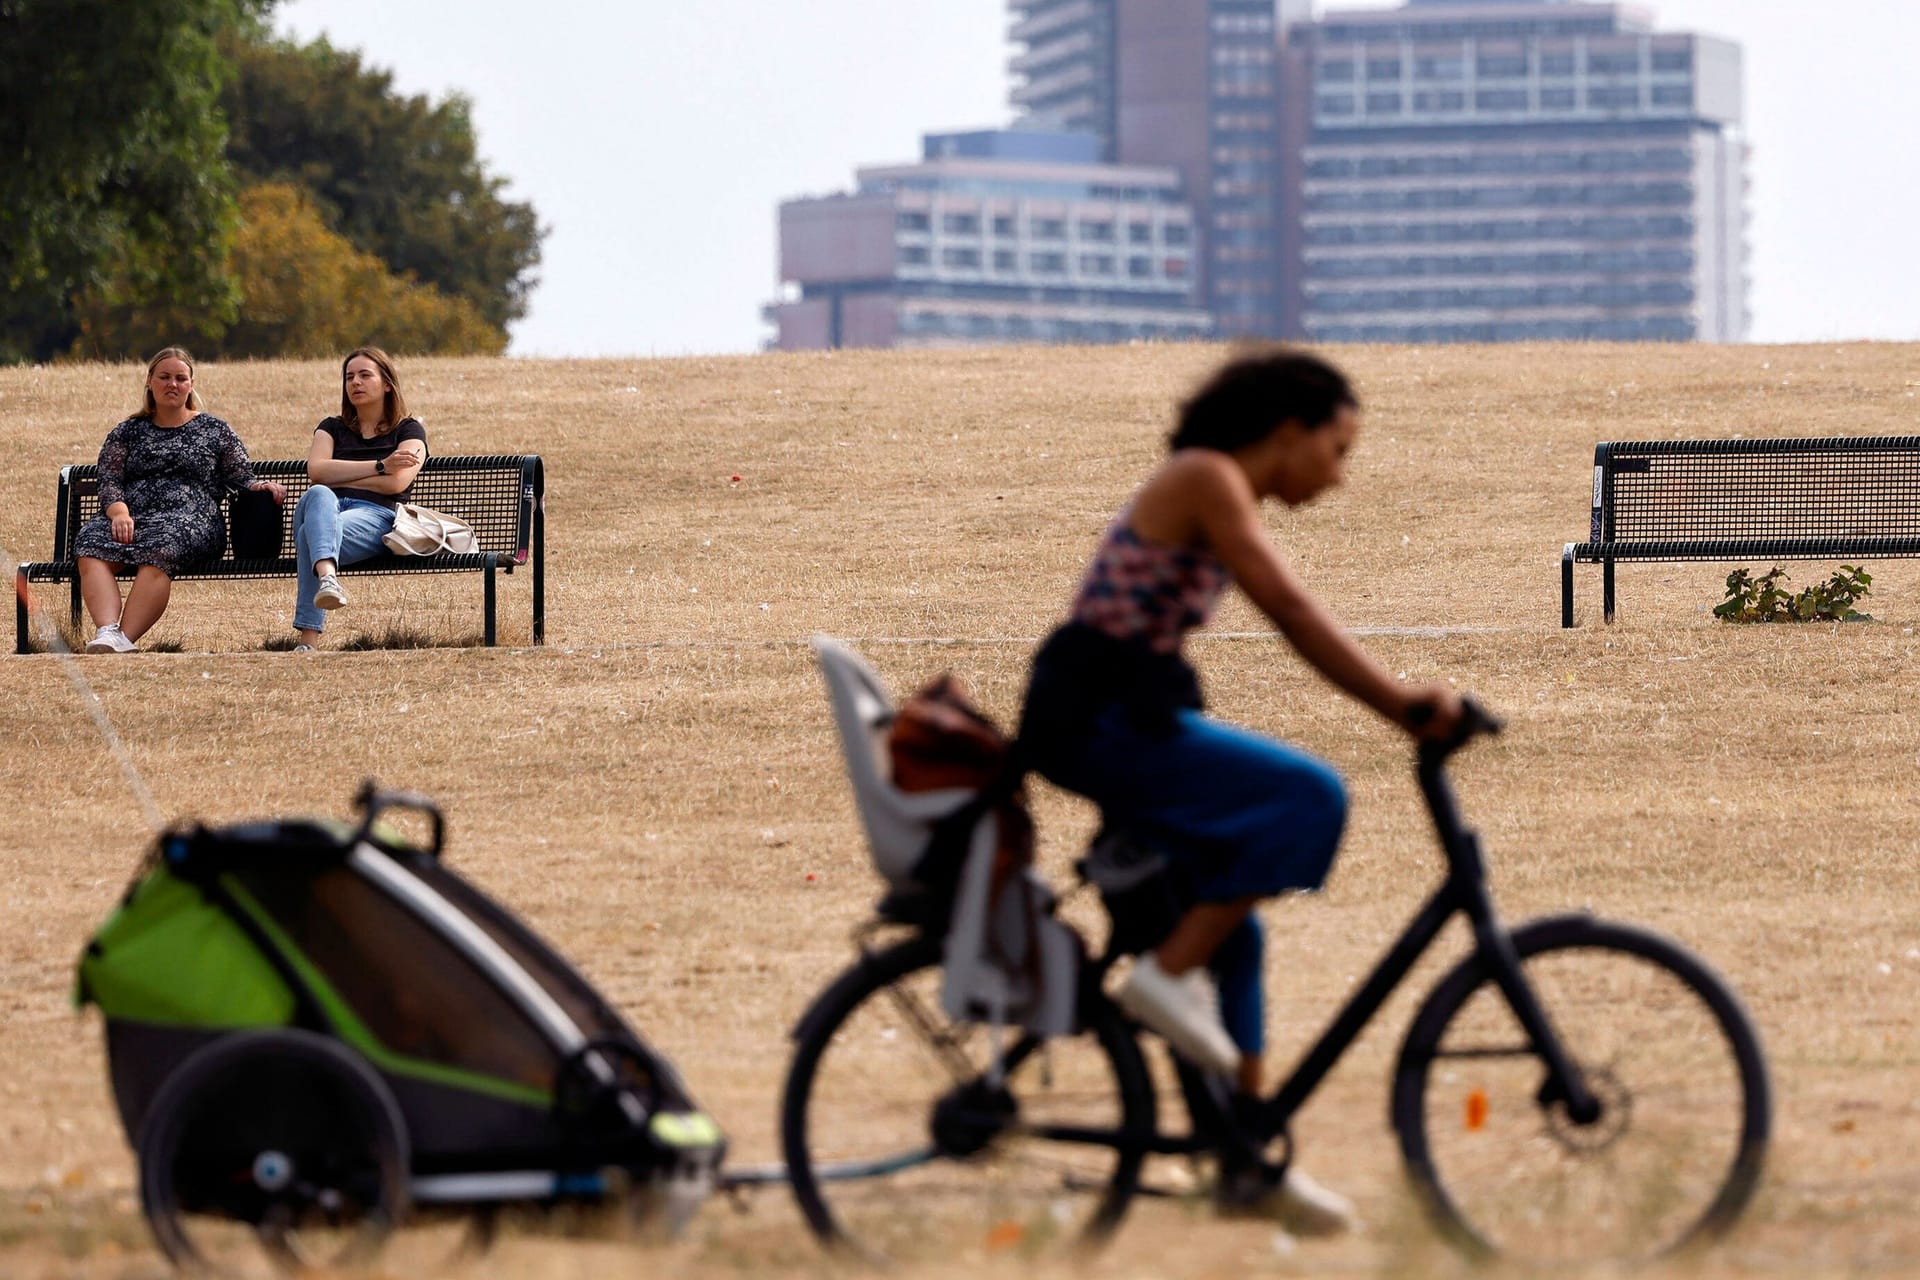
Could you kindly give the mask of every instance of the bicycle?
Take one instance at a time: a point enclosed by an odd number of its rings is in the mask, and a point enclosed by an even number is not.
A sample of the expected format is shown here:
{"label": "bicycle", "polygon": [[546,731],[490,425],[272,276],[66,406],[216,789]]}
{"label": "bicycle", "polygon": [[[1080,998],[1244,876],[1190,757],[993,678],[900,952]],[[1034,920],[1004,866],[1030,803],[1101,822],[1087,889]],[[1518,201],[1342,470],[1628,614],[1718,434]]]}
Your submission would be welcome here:
{"label": "bicycle", "polygon": [[[926,892],[892,892],[856,935],[861,956],[816,999],[797,1025],[780,1120],[789,1180],[808,1225],[827,1246],[876,1261],[924,1247],[979,1246],[1037,1254],[1057,1245],[1099,1246],[1115,1231],[1137,1192],[1148,1155],[1200,1157],[1277,1182],[1290,1159],[1289,1122],[1456,914],[1470,921],[1475,947],[1435,985],[1406,1032],[1390,1087],[1391,1121],[1417,1196],[1442,1234],[1469,1255],[1547,1264],[1642,1260],[1702,1245],[1730,1228],[1750,1199],[1762,1171],[1771,1120],[1770,1084],[1759,1037],[1735,994],[1708,966],[1677,943],[1635,926],[1578,914],[1544,917],[1508,929],[1493,905],[1478,835],[1464,824],[1445,766],[1453,752],[1501,725],[1471,702],[1456,734],[1418,747],[1416,773],[1447,864],[1445,879],[1287,1078],[1266,1098],[1232,1097],[1224,1081],[1169,1054],[1190,1123],[1185,1132],[1163,1132],[1138,1029],[1105,994],[1101,981],[1121,956],[1114,946],[1082,966],[1078,1035],[1045,1039],[946,1018],[938,997],[943,919]],[[865,702],[840,720],[857,797],[870,802],[848,724],[884,725],[885,694],[866,670]],[[816,641],[839,711],[846,710],[844,662],[858,657]],[[909,929],[903,941],[871,945],[890,926]]]}

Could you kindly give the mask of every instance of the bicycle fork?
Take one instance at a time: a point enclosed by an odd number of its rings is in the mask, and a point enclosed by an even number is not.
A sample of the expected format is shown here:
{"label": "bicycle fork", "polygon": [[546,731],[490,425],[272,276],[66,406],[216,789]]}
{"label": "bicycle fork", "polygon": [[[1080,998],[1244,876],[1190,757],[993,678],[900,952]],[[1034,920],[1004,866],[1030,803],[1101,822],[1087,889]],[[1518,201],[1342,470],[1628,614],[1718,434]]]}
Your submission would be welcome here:
{"label": "bicycle fork", "polygon": [[[1565,1106],[1568,1119],[1583,1127],[1600,1119],[1601,1107],[1578,1065],[1572,1060],[1533,988],[1525,976],[1510,932],[1497,920],[1484,881],[1475,880],[1462,906],[1471,922],[1478,950],[1490,969],[1492,976],[1535,1052],[1548,1070],[1537,1099],[1545,1107],[1557,1102]],[[1479,858],[1478,839],[1470,832],[1464,834],[1470,856]]]}

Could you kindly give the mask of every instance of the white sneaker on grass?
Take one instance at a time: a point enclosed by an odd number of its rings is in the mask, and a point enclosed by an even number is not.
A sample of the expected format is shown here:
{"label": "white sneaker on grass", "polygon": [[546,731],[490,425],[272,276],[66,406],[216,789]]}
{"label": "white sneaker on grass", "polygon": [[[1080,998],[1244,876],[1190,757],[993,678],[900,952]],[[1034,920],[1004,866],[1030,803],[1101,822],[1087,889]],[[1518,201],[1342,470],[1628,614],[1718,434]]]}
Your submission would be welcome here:
{"label": "white sneaker on grass", "polygon": [[320,575],[315,597],[315,605],[324,610],[333,610],[345,607],[348,602],[347,597],[336,575],[332,574]]}
{"label": "white sneaker on grass", "polygon": [[1237,1070],[1242,1056],[1221,1021],[1216,990],[1208,973],[1198,966],[1177,977],[1166,973],[1151,953],[1139,957],[1116,997],[1120,1007],[1164,1038],[1182,1057],[1207,1070],[1230,1075]]}
{"label": "white sneaker on grass", "polygon": [[94,636],[84,647],[85,653],[122,653],[135,652],[137,645],[122,633],[118,623],[111,623],[99,628]]}
{"label": "white sneaker on grass", "polygon": [[1313,1179],[1291,1163],[1277,1182],[1265,1169],[1246,1169],[1222,1180],[1217,1198],[1218,1209],[1225,1216],[1258,1217],[1274,1221],[1295,1235],[1313,1237],[1333,1236],[1352,1230],[1357,1224],[1357,1212],[1352,1200]]}

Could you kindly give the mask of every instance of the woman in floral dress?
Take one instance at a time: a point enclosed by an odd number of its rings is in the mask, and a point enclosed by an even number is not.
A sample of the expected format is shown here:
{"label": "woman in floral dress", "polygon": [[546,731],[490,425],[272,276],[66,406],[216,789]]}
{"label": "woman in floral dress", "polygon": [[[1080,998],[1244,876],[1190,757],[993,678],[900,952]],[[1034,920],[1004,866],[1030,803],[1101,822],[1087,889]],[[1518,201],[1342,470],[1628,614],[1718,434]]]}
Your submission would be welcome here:
{"label": "woman in floral dress", "polygon": [[[98,631],[85,647],[88,653],[130,652],[166,610],[174,575],[181,569],[222,554],[227,531],[220,503],[225,494],[243,489],[265,489],[284,503],[284,485],[256,479],[244,447],[228,423],[202,411],[193,387],[193,359],[181,348],[167,347],[147,363],[144,407],[110,431],[98,457],[100,514],[81,527],[75,545],[82,596]],[[123,602],[115,568],[137,565],[132,586]]]}

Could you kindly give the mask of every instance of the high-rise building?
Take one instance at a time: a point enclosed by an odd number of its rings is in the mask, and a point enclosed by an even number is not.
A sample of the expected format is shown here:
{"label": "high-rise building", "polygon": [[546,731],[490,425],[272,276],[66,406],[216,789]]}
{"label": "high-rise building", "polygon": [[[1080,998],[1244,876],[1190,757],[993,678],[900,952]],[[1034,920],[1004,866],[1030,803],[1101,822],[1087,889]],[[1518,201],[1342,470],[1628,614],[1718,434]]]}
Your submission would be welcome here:
{"label": "high-rise building", "polygon": [[[1008,0],[1016,130],[930,136],[922,163],[860,170],[859,193],[781,206],[782,274],[794,296],[770,309],[783,346],[1205,335],[1394,342],[1572,339],[1737,341],[1747,334],[1746,160],[1739,47],[1711,36],[1657,31],[1645,10],[1610,0],[1407,0],[1400,9],[1311,12],[1313,0]],[[1125,244],[1101,238],[1124,224]]]}
{"label": "high-rise building", "polygon": [[1014,43],[1012,104],[1030,124],[1089,131],[1099,138],[1102,158],[1118,163],[1166,165],[1180,171],[1202,229],[1201,294],[1221,336],[1277,336],[1284,320],[1280,194],[1286,157],[1281,123],[1280,29],[1286,20],[1305,15],[1308,0],[1009,0]]}
{"label": "high-rise building", "polygon": [[1211,333],[1211,319],[1196,299],[1193,218],[1176,171],[1163,167],[1101,163],[1094,136],[1022,130],[926,135],[921,162],[862,168],[853,193],[788,201],[779,210],[781,276],[792,296],[767,307],[778,349],[929,346],[983,343],[1196,339]]}
{"label": "high-rise building", "polygon": [[1568,339],[1737,341],[1748,329],[1740,50],[1735,44],[1703,35],[1655,32],[1648,14],[1629,5],[1558,0],[1411,0],[1401,9],[1335,11],[1292,32],[1312,78],[1311,119],[1299,196],[1301,334],[1315,341],[1427,342]]}

